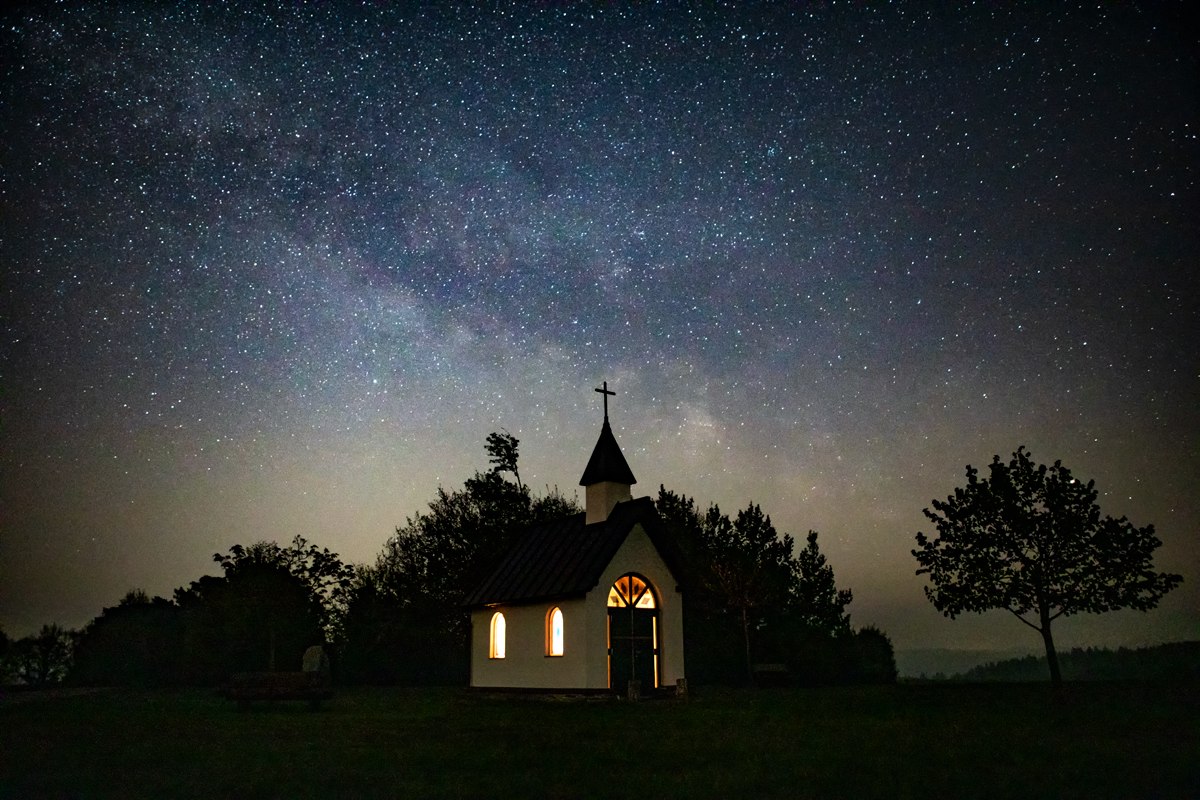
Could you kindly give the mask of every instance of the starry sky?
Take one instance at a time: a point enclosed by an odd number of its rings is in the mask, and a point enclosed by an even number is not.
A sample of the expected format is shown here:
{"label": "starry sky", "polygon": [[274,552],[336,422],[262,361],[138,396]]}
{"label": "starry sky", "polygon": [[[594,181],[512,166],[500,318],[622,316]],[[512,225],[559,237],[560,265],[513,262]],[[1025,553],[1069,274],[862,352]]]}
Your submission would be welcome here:
{"label": "starry sky", "polygon": [[1025,447],[1098,483],[1103,512],[1155,526],[1163,543],[1155,565],[1186,577],[1156,612],[1073,617],[1055,624],[1059,646],[1148,644],[1196,637],[1200,620],[1200,426],[1196,25],[1181,5],[1087,7],[788,4],[769,10],[713,5],[185,4],[62,3],[27,6],[2,17],[0,196],[0,626],[16,637],[51,621],[78,628],[136,586],[161,595],[217,569],[210,556],[236,543],[302,536],[357,563],[371,562],[398,524],[487,464],[485,435],[504,428],[519,438],[524,482],[574,492],[603,419],[596,385],[609,381],[612,424],[644,496],[662,485],[733,512],[752,500],[798,540],[814,528],[842,586],[853,589],[852,623],[881,625],[898,647],[1040,647],[1037,637],[1004,611],[946,620],[924,599],[911,550],[929,504],[965,482],[965,470]]}

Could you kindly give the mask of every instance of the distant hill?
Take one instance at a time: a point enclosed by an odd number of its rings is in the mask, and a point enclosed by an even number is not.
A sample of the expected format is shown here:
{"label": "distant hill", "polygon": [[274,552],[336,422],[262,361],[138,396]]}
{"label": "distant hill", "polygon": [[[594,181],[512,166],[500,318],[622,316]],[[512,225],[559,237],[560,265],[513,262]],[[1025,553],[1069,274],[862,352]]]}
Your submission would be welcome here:
{"label": "distant hill", "polygon": [[[1170,643],[1138,649],[1075,648],[1058,654],[1063,679],[1068,681],[1131,680],[1200,680],[1200,641]],[[975,666],[949,679],[968,682],[1017,682],[1050,680],[1046,657],[1029,655],[1021,658],[1012,658]]]}
{"label": "distant hill", "polygon": [[964,673],[974,667],[985,664],[1037,654],[1037,650],[1032,647],[1002,649],[962,649],[940,648],[896,649],[895,656],[899,678],[946,678],[960,673]]}

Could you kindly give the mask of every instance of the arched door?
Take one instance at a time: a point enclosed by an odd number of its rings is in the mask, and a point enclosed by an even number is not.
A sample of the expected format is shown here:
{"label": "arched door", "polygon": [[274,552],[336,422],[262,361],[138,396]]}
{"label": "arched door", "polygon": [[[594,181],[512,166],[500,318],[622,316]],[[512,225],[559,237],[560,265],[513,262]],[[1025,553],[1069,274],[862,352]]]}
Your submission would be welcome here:
{"label": "arched door", "polygon": [[611,588],[608,597],[608,623],[609,687],[619,692],[626,691],[630,679],[636,678],[644,691],[658,686],[657,601],[649,582],[636,574],[630,573],[618,579]]}

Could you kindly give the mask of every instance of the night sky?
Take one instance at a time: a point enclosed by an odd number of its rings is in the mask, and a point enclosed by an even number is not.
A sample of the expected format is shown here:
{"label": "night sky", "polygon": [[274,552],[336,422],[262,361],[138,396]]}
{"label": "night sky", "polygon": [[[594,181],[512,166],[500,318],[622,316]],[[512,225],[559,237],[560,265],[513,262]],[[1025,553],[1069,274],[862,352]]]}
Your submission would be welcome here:
{"label": "night sky", "polygon": [[1074,617],[1054,623],[1059,646],[1136,645],[1197,638],[1200,619],[1200,313],[1196,26],[1174,6],[1025,9],[990,3],[958,11],[832,3],[764,11],[719,7],[539,8],[300,4],[155,8],[155,4],[42,4],[3,16],[0,98],[0,326],[0,626],[16,637],[51,621],[78,628],[135,587],[160,595],[218,569],[210,557],[234,544],[302,536],[357,563],[371,562],[398,524],[487,464],[485,435],[506,428],[520,439],[523,482],[575,493],[603,417],[595,387],[608,380],[613,427],[644,496],[664,485],[732,513],[752,500],[798,540],[814,528],[842,586],[853,589],[852,623],[881,625],[898,647],[1040,647],[1040,639],[1004,611],[945,620],[925,599],[911,553],[916,531],[934,532],[920,510],[965,482],[965,470],[1025,447],[1098,483],[1103,512],[1154,526],[1163,542],[1155,564],[1186,579],[1156,612]]}

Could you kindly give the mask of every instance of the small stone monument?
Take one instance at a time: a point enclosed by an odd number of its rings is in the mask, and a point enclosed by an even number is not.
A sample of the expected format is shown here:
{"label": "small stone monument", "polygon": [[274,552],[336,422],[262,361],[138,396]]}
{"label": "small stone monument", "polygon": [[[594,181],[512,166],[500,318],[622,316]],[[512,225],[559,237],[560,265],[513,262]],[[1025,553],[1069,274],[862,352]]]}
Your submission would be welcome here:
{"label": "small stone monument", "polygon": [[635,679],[631,679],[628,683],[627,698],[632,701],[636,701],[640,698],[641,692],[640,688],[641,682]]}
{"label": "small stone monument", "polygon": [[323,679],[328,677],[330,670],[330,662],[328,657],[322,647],[318,645],[310,646],[305,652],[302,661],[302,672],[307,673],[318,673]]}
{"label": "small stone monument", "polygon": [[676,684],[676,698],[685,702],[688,698],[688,690],[687,677],[677,679]]}

